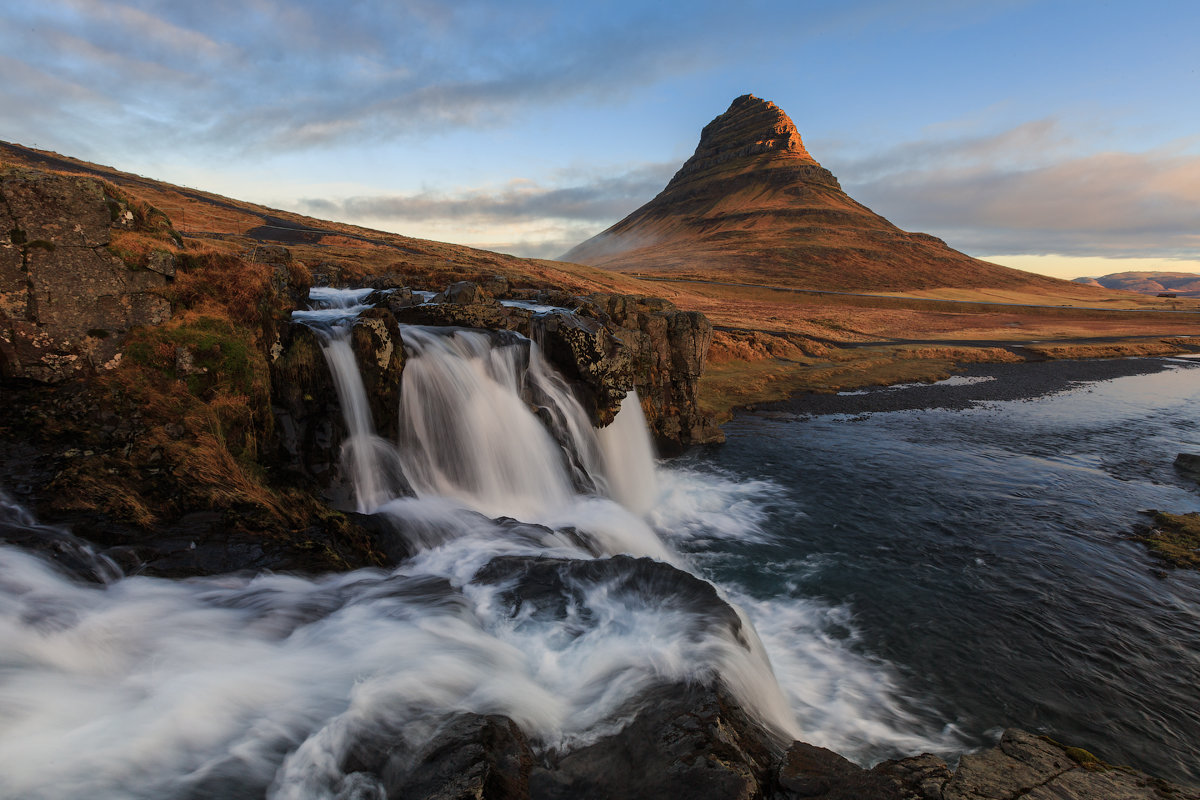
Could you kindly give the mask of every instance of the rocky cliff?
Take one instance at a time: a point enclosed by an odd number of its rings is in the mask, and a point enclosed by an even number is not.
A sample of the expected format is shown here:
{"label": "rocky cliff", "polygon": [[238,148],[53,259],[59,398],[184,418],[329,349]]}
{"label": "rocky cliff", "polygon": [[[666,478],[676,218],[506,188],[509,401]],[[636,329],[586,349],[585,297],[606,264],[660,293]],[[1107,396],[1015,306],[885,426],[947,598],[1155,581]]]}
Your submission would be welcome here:
{"label": "rocky cliff", "polygon": [[129,263],[121,258],[122,251],[114,246],[114,235],[167,226],[165,218],[151,219],[112,188],[94,180],[16,168],[0,171],[0,362],[0,376],[56,381],[116,366],[125,336],[134,326],[158,324],[170,318],[171,305],[162,292],[174,278],[175,264],[170,255]]}
{"label": "rocky cliff", "polygon": [[562,255],[562,259],[625,272],[759,283],[828,290],[903,290],[942,287],[1050,287],[1062,282],[980,261],[958,252],[931,235],[903,231],[845,194],[835,177],[808,153],[792,120],[776,104],[745,94],[704,128],[695,152],[655,198],[606,230]]}
{"label": "rocky cliff", "polygon": [[[0,173],[0,211],[7,231],[0,252],[0,480],[46,520],[72,523],[80,533],[161,575],[260,567],[326,569],[377,563],[384,556],[357,522],[328,510],[315,496],[345,501],[345,482],[337,467],[344,434],[336,393],[313,331],[291,322],[291,311],[306,304],[311,272],[284,247],[259,244],[244,250],[220,241],[181,241],[165,215],[101,180],[12,167]],[[518,331],[541,342],[549,359],[567,376],[597,425],[610,423],[627,391],[637,390],[663,453],[720,437],[720,431],[697,409],[697,382],[712,333],[707,319],[652,298],[513,288],[504,277],[449,285],[435,303],[422,304],[395,272],[375,279],[380,306],[360,318],[352,340],[383,436],[393,437],[404,349],[397,321]],[[534,313],[520,303],[560,306],[558,311]]]}

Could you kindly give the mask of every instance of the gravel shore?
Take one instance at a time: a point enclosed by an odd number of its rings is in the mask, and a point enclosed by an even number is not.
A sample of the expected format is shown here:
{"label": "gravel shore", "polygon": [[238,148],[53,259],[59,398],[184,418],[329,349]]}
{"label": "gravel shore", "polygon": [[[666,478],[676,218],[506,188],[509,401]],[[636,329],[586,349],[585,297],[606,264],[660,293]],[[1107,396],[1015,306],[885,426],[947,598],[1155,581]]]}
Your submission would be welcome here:
{"label": "gravel shore", "polygon": [[1155,373],[1171,367],[1200,368],[1200,360],[1171,357],[1140,357],[1116,359],[1070,360],[974,365],[948,380],[930,384],[905,384],[837,394],[801,393],[787,400],[757,404],[746,410],[812,415],[852,414],[921,409],[965,409],[981,402],[1031,399],[1063,391],[1075,384],[1102,381],[1126,376]]}

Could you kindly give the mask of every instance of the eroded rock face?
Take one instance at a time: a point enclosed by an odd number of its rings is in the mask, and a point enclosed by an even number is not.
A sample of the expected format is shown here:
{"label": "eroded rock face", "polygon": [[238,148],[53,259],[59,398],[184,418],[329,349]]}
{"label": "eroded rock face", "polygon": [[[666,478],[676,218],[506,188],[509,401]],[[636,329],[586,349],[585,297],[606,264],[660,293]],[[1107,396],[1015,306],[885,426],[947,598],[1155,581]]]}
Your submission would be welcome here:
{"label": "eroded rock face", "polygon": [[713,336],[713,326],[702,313],[681,311],[663,299],[621,295],[595,294],[588,298],[591,310],[625,346],[630,352],[632,383],[637,391],[659,449],[666,454],[676,453],[691,444],[723,440],[723,435],[713,419],[701,412],[698,402],[698,383]]}
{"label": "eroded rock face", "polygon": [[399,327],[395,318],[387,308],[374,308],[363,313],[354,324],[351,333],[351,346],[361,371],[376,430],[381,436],[394,441],[398,435],[398,413],[401,376],[405,361],[405,353]]}
{"label": "eroded rock face", "polygon": [[107,250],[113,231],[132,226],[133,216],[120,201],[107,196],[101,183],[92,179],[51,174],[25,169],[0,170],[0,376],[55,382],[115,366],[124,336],[133,326],[160,323],[171,317],[170,303],[160,292],[174,277],[174,261],[166,252],[151,260],[146,268],[132,269]]}

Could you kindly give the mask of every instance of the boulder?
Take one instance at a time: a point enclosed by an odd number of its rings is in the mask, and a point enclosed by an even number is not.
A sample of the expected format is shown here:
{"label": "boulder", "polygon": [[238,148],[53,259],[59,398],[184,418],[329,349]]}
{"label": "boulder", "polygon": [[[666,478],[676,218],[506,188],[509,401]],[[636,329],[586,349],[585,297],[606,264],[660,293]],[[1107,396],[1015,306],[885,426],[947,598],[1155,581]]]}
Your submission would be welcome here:
{"label": "boulder", "polygon": [[619,732],[558,757],[552,756],[533,768],[530,778],[531,796],[537,800],[572,800],[686,798],[693,800],[749,800],[766,796],[770,786],[770,767],[781,747],[719,686],[668,685],[636,701],[643,710]]}
{"label": "boulder", "polygon": [[1184,453],[1179,453],[1174,462],[1175,469],[1184,476],[1192,480],[1200,482],[1200,455]]}

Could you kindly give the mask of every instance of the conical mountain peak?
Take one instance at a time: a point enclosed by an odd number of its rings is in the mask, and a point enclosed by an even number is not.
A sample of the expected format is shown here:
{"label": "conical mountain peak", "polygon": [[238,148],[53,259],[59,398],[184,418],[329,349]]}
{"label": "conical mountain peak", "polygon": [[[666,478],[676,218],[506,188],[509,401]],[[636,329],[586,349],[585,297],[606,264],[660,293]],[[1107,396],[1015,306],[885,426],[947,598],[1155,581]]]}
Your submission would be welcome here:
{"label": "conical mountain peak", "polygon": [[971,258],[929,235],[905,232],[846,195],[835,177],[809,155],[791,118],[775,104],[748,94],[736,98],[727,110],[704,127],[696,150],[657,196],[619,222],[569,251],[562,259],[613,270],[841,291],[909,290],[942,287],[1010,287],[1051,281]]}
{"label": "conical mountain peak", "polygon": [[735,99],[727,110],[704,127],[695,153],[682,167],[677,177],[696,173],[735,159],[769,153],[813,164],[818,164],[804,147],[800,134],[790,117],[774,103],[746,94]]}

